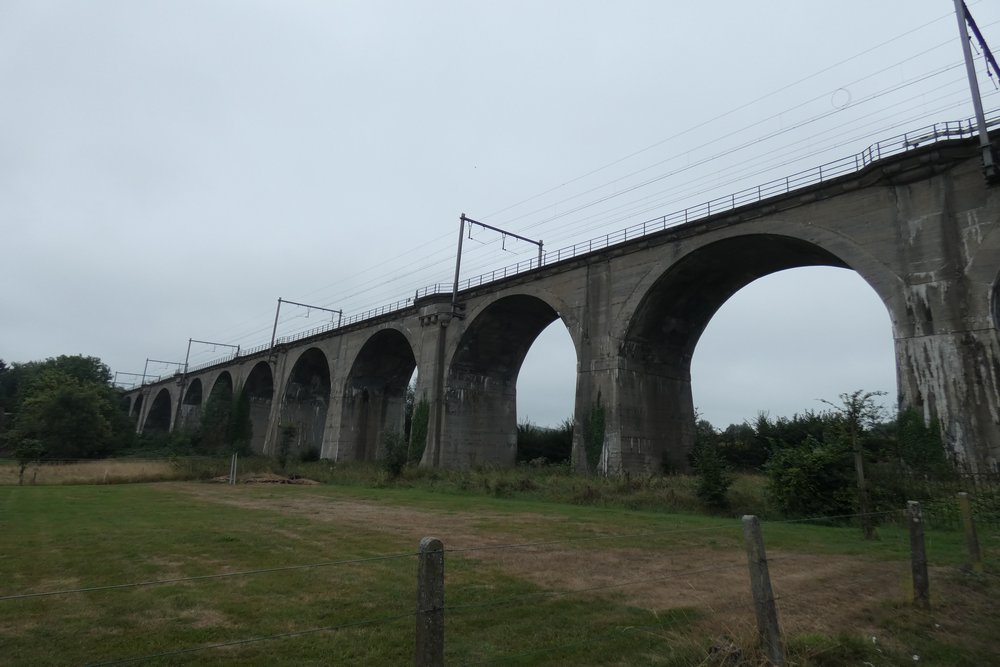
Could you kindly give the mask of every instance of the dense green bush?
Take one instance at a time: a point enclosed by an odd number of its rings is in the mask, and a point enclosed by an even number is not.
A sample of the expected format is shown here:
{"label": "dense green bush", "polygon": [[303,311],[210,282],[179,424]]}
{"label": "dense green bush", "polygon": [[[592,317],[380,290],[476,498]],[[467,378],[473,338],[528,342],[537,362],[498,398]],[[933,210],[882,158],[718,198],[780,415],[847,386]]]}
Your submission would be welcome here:
{"label": "dense green bush", "polygon": [[571,419],[565,419],[558,428],[547,428],[537,426],[528,421],[523,422],[517,426],[517,462],[522,463],[536,462],[553,463],[564,463],[569,461],[572,453],[573,423]]}
{"label": "dense green bush", "polygon": [[728,490],[734,480],[728,464],[721,454],[717,443],[709,442],[701,442],[692,452],[691,461],[697,477],[695,493],[710,509],[722,509],[728,506]]}
{"label": "dense green bush", "polygon": [[382,449],[379,458],[380,467],[392,478],[397,478],[401,474],[407,463],[407,442],[404,435],[396,432],[387,431],[383,434]]}
{"label": "dense green bush", "polygon": [[825,444],[809,435],[801,445],[782,449],[774,454],[765,467],[768,478],[767,492],[769,500],[786,516],[793,517],[820,516],[833,516],[853,513],[855,509],[855,495],[853,489],[853,466],[849,450],[838,444]]}

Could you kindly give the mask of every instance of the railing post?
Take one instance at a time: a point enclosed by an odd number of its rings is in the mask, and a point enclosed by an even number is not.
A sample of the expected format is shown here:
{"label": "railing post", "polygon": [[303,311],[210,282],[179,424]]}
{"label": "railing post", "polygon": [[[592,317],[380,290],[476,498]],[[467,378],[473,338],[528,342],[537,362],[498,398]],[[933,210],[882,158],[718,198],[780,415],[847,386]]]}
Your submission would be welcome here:
{"label": "railing post", "polygon": [[971,509],[971,505],[969,496],[967,492],[960,492],[957,494],[959,507],[962,518],[965,533],[966,543],[969,561],[967,566],[973,571],[979,573],[983,572],[983,567],[980,548],[974,519]]}
{"label": "railing post", "polygon": [[908,501],[907,506],[910,532],[911,554],[911,568],[913,584],[913,602],[914,606],[924,609],[930,608],[929,583],[921,504],[916,501]]}
{"label": "railing post", "polygon": [[772,665],[781,666],[785,664],[785,653],[780,634],[780,629],[777,616],[777,609],[773,594],[759,519],[752,515],[745,515],[742,520],[751,581],[751,586],[760,640],[767,658]]}
{"label": "railing post", "polygon": [[444,663],[444,554],[442,541],[433,537],[424,537],[419,544],[417,575],[416,639],[415,662],[416,667],[441,667]]}

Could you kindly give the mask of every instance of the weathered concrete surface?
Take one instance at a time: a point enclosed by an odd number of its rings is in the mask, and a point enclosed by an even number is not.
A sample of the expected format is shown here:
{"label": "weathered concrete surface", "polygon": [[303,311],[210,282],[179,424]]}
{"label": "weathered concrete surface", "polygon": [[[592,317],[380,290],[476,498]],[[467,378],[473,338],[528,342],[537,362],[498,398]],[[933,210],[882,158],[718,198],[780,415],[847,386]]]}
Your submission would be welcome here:
{"label": "weathered concrete surface", "polygon": [[954,455],[975,470],[995,469],[1000,455],[1000,345],[997,334],[1000,264],[1000,199],[984,180],[974,142],[958,141],[937,144],[878,162],[860,172],[694,223],[667,230],[462,292],[463,313],[453,318],[447,296],[428,297],[405,309],[257,355],[137,390],[133,408],[141,425],[161,426],[164,401],[173,415],[181,385],[200,378],[205,388],[227,367],[238,384],[263,360],[272,368],[273,397],[261,451],[274,452],[279,422],[299,425],[300,447],[321,446],[323,457],[339,460],[372,459],[386,432],[402,430],[403,391],[414,367],[418,370],[417,397],[431,406],[423,465],[456,466],[514,462],[516,435],[516,379],[525,354],[540,331],[557,318],[566,326],[577,352],[574,464],[604,471],[683,469],[693,438],[694,419],[690,383],[690,361],[701,333],[723,302],[750,282],[773,272],[802,266],[829,265],[855,270],[879,296],[890,314],[896,346],[898,387],[901,405],[918,407],[929,421],[936,418]]}

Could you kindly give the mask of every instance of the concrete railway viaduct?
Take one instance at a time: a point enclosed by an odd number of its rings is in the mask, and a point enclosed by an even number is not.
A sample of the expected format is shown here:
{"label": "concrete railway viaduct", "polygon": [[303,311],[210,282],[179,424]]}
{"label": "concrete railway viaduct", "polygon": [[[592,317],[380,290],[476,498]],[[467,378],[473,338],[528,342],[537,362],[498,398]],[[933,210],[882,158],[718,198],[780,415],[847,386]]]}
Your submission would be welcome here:
{"label": "concrete railway viaduct", "polygon": [[342,462],[376,458],[385,431],[402,431],[406,385],[417,368],[416,395],[429,422],[421,465],[459,467],[486,463],[513,464],[516,451],[516,381],[521,364],[536,335],[558,318],[565,325],[577,353],[574,464],[610,473],[684,468],[695,430],[689,368],[697,340],[717,309],[738,290],[762,276],[790,268],[821,265],[854,269],[878,295],[890,315],[895,344],[899,401],[939,420],[946,441],[956,456],[975,471],[996,470],[1000,459],[1000,196],[984,179],[980,154],[967,124],[940,124],[924,133],[878,143],[859,155],[617,232],[462,284],[454,309],[449,285],[420,290],[413,299],[331,328],[150,383],[126,394],[139,431],[189,428],[213,392],[229,394],[241,385],[251,398],[254,451],[274,453],[281,423],[297,426],[297,447],[320,449],[322,457]]}

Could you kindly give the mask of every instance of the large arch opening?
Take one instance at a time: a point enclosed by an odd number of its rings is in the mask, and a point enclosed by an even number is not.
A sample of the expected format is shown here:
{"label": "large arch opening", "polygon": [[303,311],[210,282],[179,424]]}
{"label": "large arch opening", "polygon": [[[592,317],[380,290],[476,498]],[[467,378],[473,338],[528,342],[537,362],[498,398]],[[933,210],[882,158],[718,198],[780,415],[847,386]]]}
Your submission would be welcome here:
{"label": "large arch opening", "polygon": [[342,456],[356,461],[375,460],[381,453],[385,437],[390,434],[403,438],[407,429],[405,424],[407,395],[407,388],[414,375],[416,360],[410,343],[402,333],[393,329],[386,329],[376,333],[365,342],[353,363],[344,388],[341,431]]}
{"label": "large arch opening", "polygon": [[201,418],[201,409],[203,401],[203,384],[200,378],[195,378],[188,385],[185,390],[180,413],[181,419],[178,430],[187,431],[193,431],[197,429],[200,424]]}
{"label": "large arch opening", "polygon": [[489,463],[513,466],[517,455],[517,380],[526,355],[541,332],[560,317],[557,311],[542,299],[527,295],[516,295],[501,298],[484,309],[466,329],[448,367],[445,402],[445,421],[442,437],[442,465],[468,466]]}
{"label": "large arch opening", "polygon": [[143,397],[142,393],[139,393],[132,402],[132,406],[130,416],[134,423],[137,423],[141,416],[143,405]]}
{"label": "large arch opening", "polygon": [[144,424],[143,429],[143,433],[160,433],[169,431],[170,427],[172,411],[172,400],[169,390],[165,388],[161,388],[155,397],[151,405]]}
{"label": "large arch opening", "polygon": [[711,320],[697,343],[691,368],[693,398],[699,416],[720,429],[750,421],[764,412],[772,419],[826,409],[821,399],[837,403],[839,394],[856,390],[887,392],[880,402],[886,406],[896,405],[897,379],[892,325],[886,308],[872,288],[854,271],[827,267],[805,267],[775,273],[754,281],[727,300]]}
{"label": "large arch opening", "polygon": [[231,374],[227,371],[223,371],[218,375],[211,388],[201,411],[200,428],[200,447],[206,452],[220,452],[228,449],[233,443],[229,442],[231,429],[230,422],[233,407],[234,385]]}
{"label": "large arch opening", "polygon": [[741,289],[760,278],[787,269],[812,266],[850,268],[841,258],[809,242],[785,236],[757,234],[715,242],[692,252],[675,264],[654,283],[637,310],[624,338],[620,365],[618,407],[621,443],[637,443],[621,451],[621,467],[630,470],[685,470],[688,466],[687,455],[694,441],[695,415],[691,387],[691,365],[695,348],[709,322],[724,303]]}
{"label": "large arch opening", "polygon": [[245,381],[243,389],[249,402],[249,410],[251,426],[251,439],[250,444],[252,451],[259,454],[264,453],[264,447],[269,421],[274,392],[273,372],[269,363],[265,361],[261,361],[254,366]]}
{"label": "large arch opening", "polygon": [[[307,452],[321,452],[331,389],[330,367],[326,356],[319,348],[310,348],[303,353],[294,364],[285,389],[282,404],[281,426],[294,429],[294,436],[288,444],[288,453],[300,455]],[[278,438],[285,438],[284,434],[280,434]]]}
{"label": "large arch opening", "polygon": [[571,460],[572,450],[577,372],[577,358],[574,343],[565,324],[558,318],[541,331],[527,352],[517,376],[517,396],[516,407],[518,436],[516,460],[519,464],[541,461],[548,463],[565,463]]}

